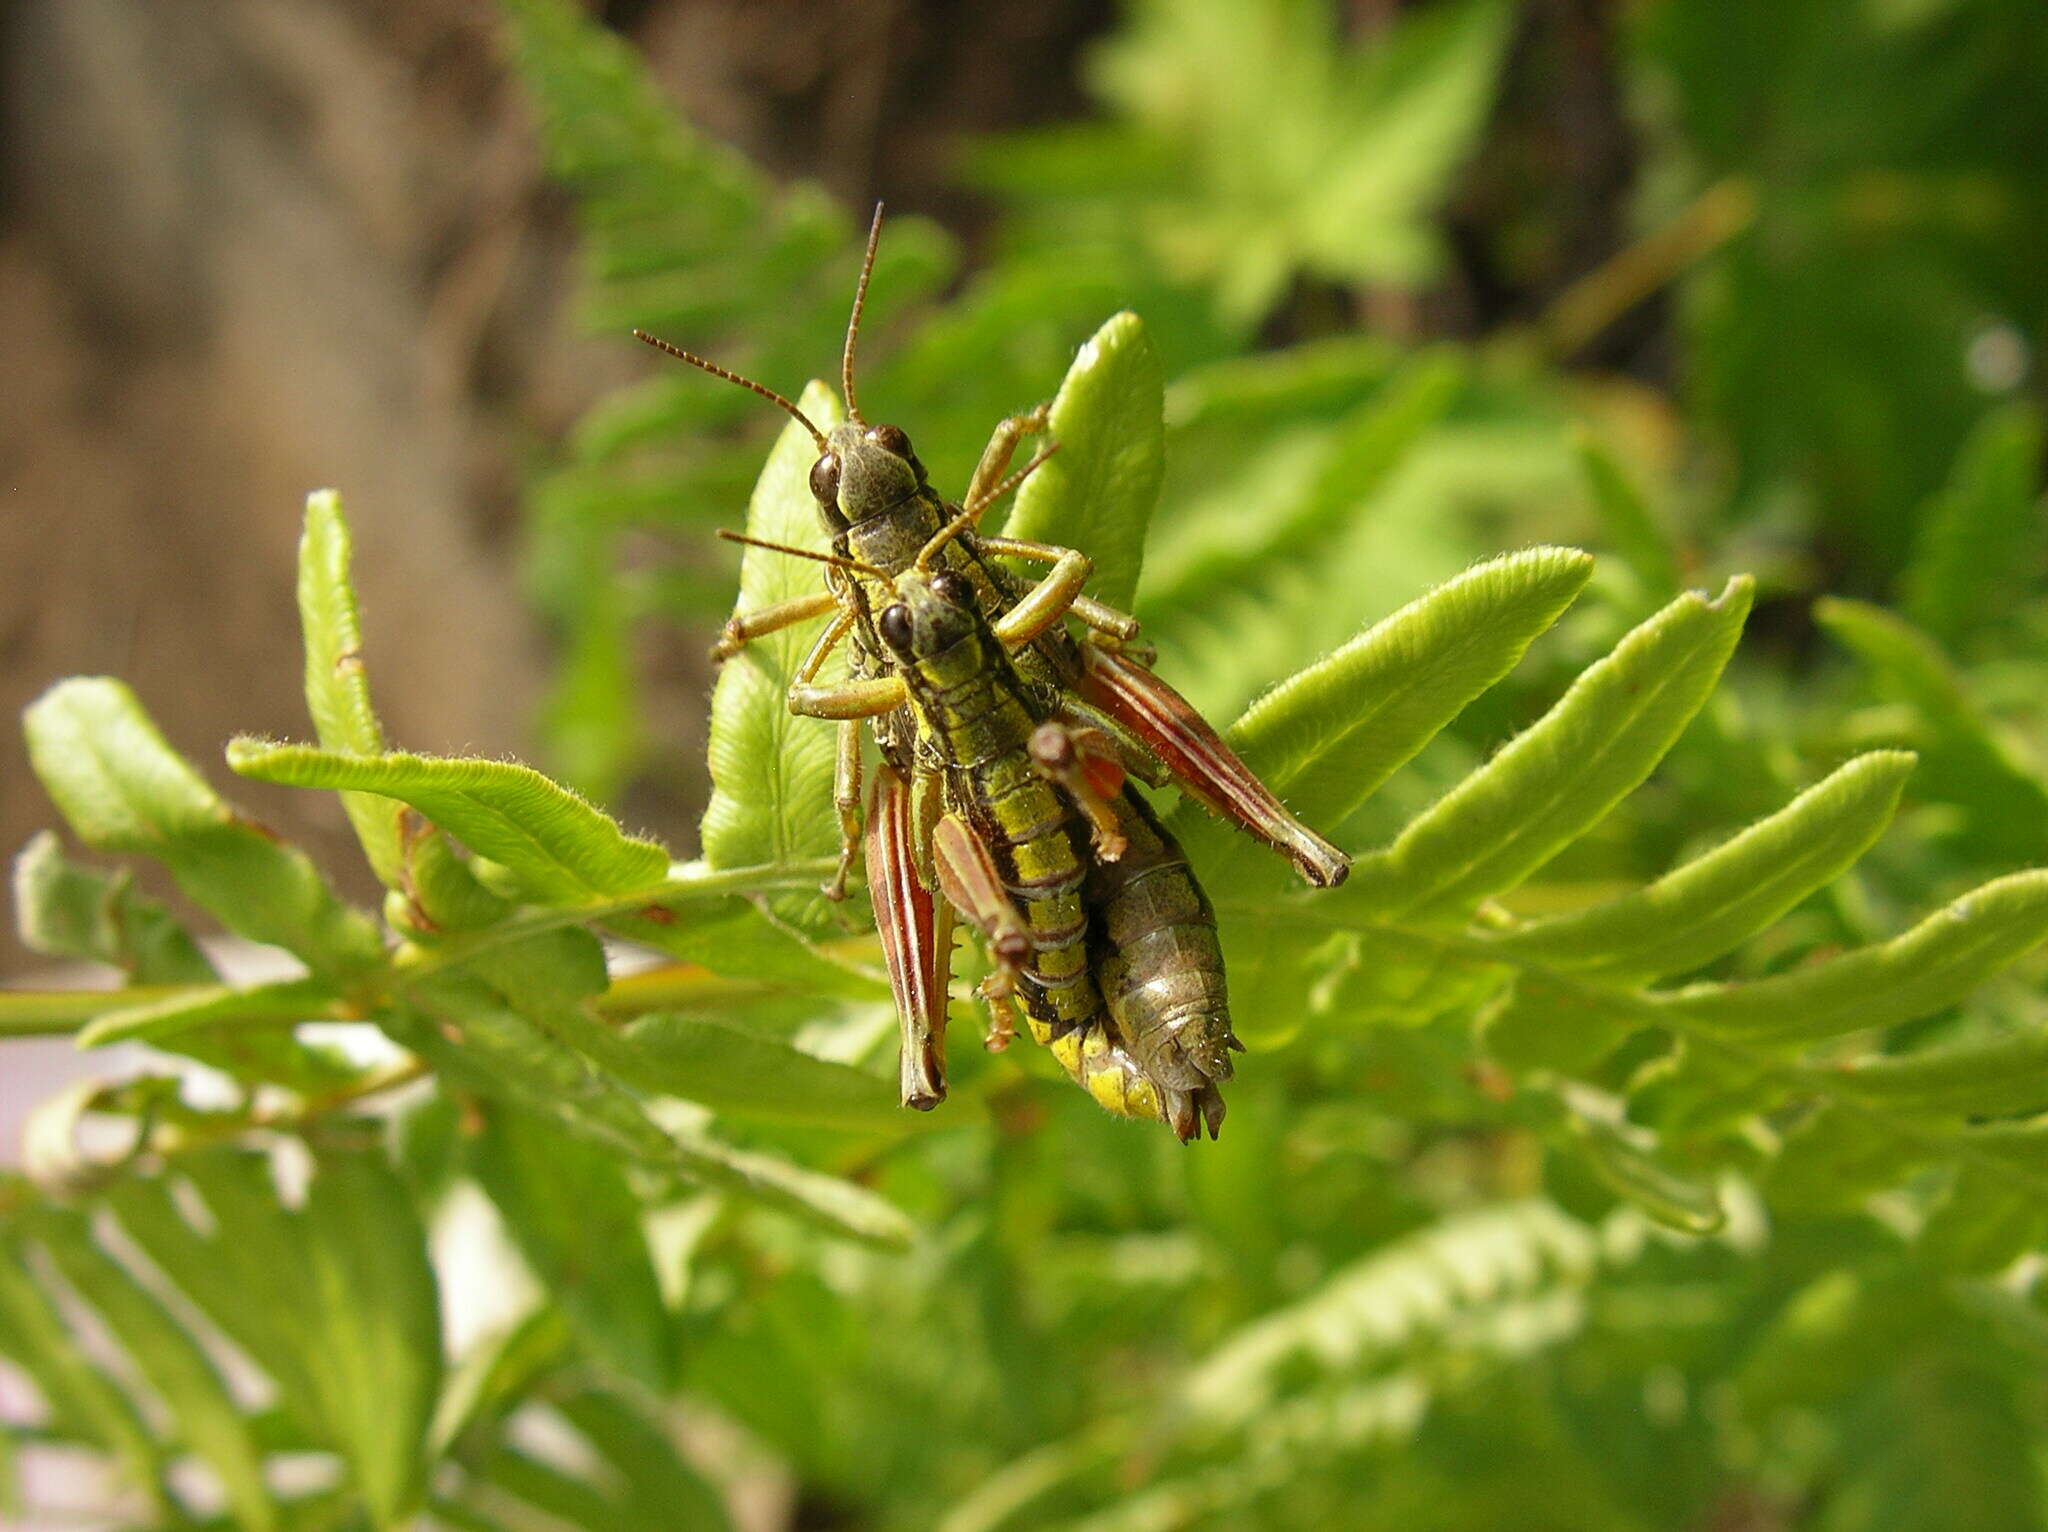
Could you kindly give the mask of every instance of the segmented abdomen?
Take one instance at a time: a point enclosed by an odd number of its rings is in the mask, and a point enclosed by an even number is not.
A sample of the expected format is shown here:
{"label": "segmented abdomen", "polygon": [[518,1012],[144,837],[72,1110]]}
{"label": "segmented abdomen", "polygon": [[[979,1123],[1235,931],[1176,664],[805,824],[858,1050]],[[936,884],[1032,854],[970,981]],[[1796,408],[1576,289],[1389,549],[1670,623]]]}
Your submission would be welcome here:
{"label": "segmented abdomen", "polygon": [[1180,1123],[1190,1116],[1186,1103],[1157,1088],[1113,1031],[1090,964],[1088,911],[1082,896],[1088,874],[1065,799],[1030,763],[1027,745],[1036,721],[1023,702],[1015,673],[992,635],[918,664],[913,687],[928,730],[947,766],[951,804],[987,848],[1028,932],[1031,950],[1018,975],[1018,997],[1030,1031],[1099,1104],[1116,1115]]}
{"label": "segmented abdomen", "polygon": [[1188,1137],[1170,1111],[1177,1096],[1191,1097],[1214,1138],[1225,1111],[1218,1085],[1235,1073],[1230,1051],[1239,1046],[1232,1031],[1224,966],[1213,910],[1176,841],[1140,796],[1126,787],[1116,798],[1117,817],[1128,843],[1121,859],[1091,865],[1083,892],[1096,920],[1089,939],[1094,973],[1116,1027],[1133,1057],[1166,1097],[1175,1130]]}

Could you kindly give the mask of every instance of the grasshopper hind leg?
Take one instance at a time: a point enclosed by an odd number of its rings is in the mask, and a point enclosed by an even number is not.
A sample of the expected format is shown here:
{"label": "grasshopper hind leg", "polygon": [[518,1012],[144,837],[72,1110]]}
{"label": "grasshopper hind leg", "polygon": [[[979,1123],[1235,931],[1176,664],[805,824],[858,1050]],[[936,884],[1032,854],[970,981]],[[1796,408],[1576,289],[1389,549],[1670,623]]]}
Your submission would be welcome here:
{"label": "grasshopper hind leg", "polygon": [[885,963],[902,1031],[900,1072],[901,1100],[906,1107],[928,1111],[946,1097],[944,1049],[951,958],[952,910],[917,875],[911,791],[901,773],[885,763],[876,774],[866,833],[866,849],[870,891]]}

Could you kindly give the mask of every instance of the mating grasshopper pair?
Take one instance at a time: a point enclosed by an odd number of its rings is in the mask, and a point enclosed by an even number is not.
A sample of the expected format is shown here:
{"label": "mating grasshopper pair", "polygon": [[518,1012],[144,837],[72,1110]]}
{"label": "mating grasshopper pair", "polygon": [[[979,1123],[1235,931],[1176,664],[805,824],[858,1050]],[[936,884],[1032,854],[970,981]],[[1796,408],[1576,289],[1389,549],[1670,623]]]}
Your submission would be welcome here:
{"label": "mating grasshopper pair", "polygon": [[[952,906],[987,937],[996,966],[985,992],[1019,995],[1033,1032],[1110,1111],[1166,1120],[1183,1140],[1220,1123],[1234,1046],[1213,915],[1178,846],[1124,776],[1181,789],[1283,854],[1317,887],[1341,882],[1349,859],[1290,815],[1187,702],[1128,652],[1138,624],[1081,593],[1092,567],[1080,551],[975,533],[977,516],[1042,462],[1051,447],[1008,475],[1018,442],[1046,429],[1046,406],[1000,423],[959,507],[936,494],[902,429],[863,421],[854,389],[854,351],[881,218],[877,207],[841,360],[848,420],[827,435],[784,396],[646,334],[643,341],[774,401],[810,432],[820,451],[809,481],[834,550],[823,591],[732,618],[714,654],[728,658],[753,638],[830,612],[832,619],[789,685],[791,711],[840,722],[835,787],[843,850],[827,895],[838,898],[865,840],[869,885],[903,1032],[903,1100],[924,1109],[941,1100]],[[882,757],[862,834],[861,745],[869,720]],[[834,686],[817,682],[828,655],[850,641],[850,679]],[[998,556],[1050,565],[1039,584],[1026,588]],[[1071,615],[1091,631],[1080,644],[1065,629]],[[1088,826],[1085,852],[1071,821]]]}

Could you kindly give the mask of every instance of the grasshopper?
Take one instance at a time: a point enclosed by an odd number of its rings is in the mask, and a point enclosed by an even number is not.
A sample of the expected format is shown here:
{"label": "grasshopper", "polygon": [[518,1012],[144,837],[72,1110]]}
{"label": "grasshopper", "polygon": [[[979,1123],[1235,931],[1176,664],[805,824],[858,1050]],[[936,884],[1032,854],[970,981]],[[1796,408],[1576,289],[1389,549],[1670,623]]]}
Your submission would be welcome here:
{"label": "grasshopper", "polygon": [[[1108,738],[1124,768],[1151,786],[1170,780],[1205,806],[1290,858],[1308,883],[1333,887],[1348,873],[1349,857],[1290,815],[1190,704],[1132,654],[1137,621],[1081,594],[1090,566],[1079,551],[973,532],[971,515],[1006,493],[1054,449],[1044,448],[1014,475],[1007,472],[1020,442],[1047,429],[1049,405],[1007,419],[997,426],[972,477],[963,511],[933,491],[905,431],[891,424],[871,426],[861,417],[855,387],[855,349],[882,218],[876,207],[842,354],[841,372],[849,419],[827,436],[782,394],[638,330],[635,334],[660,350],[765,397],[799,421],[820,448],[809,482],[835,553],[845,564],[819,593],[732,617],[713,652],[727,659],[754,637],[831,612],[834,618],[790,690],[791,710],[840,720],[834,798],[841,828],[841,861],[825,892],[839,899],[862,837],[861,719],[871,717],[883,760],[894,770],[878,782],[877,806],[918,779],[919,730],[907,707],[849,717],[813,693],[815,677],[832,647],[851,636],[853,680],[882,679],[891,661],[875,625],[877,612],[893,602],[892,581],[930,545],[942,547],[946,569],[970,583],[981,607],[999,621],[1031,602],[1030,639],[1015,655],[1019,680],[1041,712]],[[1228,1012],[1217,1007],[1204,1014],[1169,1006],[1172,1022],[1129,1039],[1162,1079],[1228,1078]],[[1185,863],[1134,794],[1121,794],[1111,809],[1150,821],[1137,841],[1163,861]],[[1030,595],[1001,557],[1052,566]],[[870,882],[897,888],[901,870],[870,863]],[[1071,614],[1091,631],[1091,642],[1075,643],[1061,620]],[[890,947],[892,965],[914,972],[915,953]],[[1141,887],[1145,867],[1126,862],[1121,881]],[[958,521],[963,528],[939,545],[938,533]],[[1155,997],[1158,988],[1139,982],[1134,988]],[[1156,980],[1155,964],[1140,969]]]}
{"label": "grasshopper", "polygon": [[[898,575],[793,548],[780,551],[825,559],[835,570],[885,580],[892,594],[875,625],[891,661],[887,673],[805,691],[801,711],[849,720],[906,712],[918,729],[915,774],[908,782],[885,761],[865,835],[872,890],[905,1032],[904,1097],[911,1105],[932,1106],[943,1094],[943,1034],[950,931],[944,908],[958,909],[986,938],[994,968],[983,990],[995,1006],[1020,998],[1029,1030],[1102,1105],[1119,1115],[1162,1119],[1186,1142],[1206,1126],[1214,1138],[1225,1112],[1218,1081],[1230,1075],[1227,1001],[1212,911],[1171,839],[1145,805],[1122,787],[1123,768],[1106,736],[1046,715],[1009,658],[1058,616],[1086,567],[1056,573],[993,623],[986,617],[970,582],[954,570],[930,568],[932,557],[967,525],[965,513]],[[1218,1054],[1163,1080],[1138,1057],[1140,1043],[1191,1019]],[[1078,843],[1076,812],[1087,827],[1092,857]]]}

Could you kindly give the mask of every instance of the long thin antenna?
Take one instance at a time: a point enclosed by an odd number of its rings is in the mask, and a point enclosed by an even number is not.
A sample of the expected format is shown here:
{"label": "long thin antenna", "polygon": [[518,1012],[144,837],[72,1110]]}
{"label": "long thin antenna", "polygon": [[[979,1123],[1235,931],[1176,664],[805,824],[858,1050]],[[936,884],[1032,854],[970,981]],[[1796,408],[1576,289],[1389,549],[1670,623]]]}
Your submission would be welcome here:
{"label": "long thin antenna", "polygon": [[997,484],[984,495],[971,501],[921,548],[914,563],[919,570],[928,569],[931,559],[951,540],[976,523],[985,509],[1020,484],[1060,447],[1056,442],[1044,447],[1029,461]]}
{"label": "long thin antenna", "polygon": [[726,529],[719,529],[716,535],[725,540],[818,562],[885,581],[891,579],[886,572],[873,565],[836,555],[823,553],[754,537]]}
{"label": "long thin antenna", "polygon": [[632,333],[638,339],[658,350],[728,381],[739,385],[773,402],[786,411],[806,429],[813,438],[821,453],[830,447],[827,438],[794,402],[771,389],[639,329],[634,329]]}
{"label": "long thin antenna", "polygon": [[857,405],[854,384],[856,346],[866,295],[875,258],[883,215],[883,203],[878,201],[875,207],[843,350],[842,363],[843,392],[849,418],[856,423],[865,424]]}

